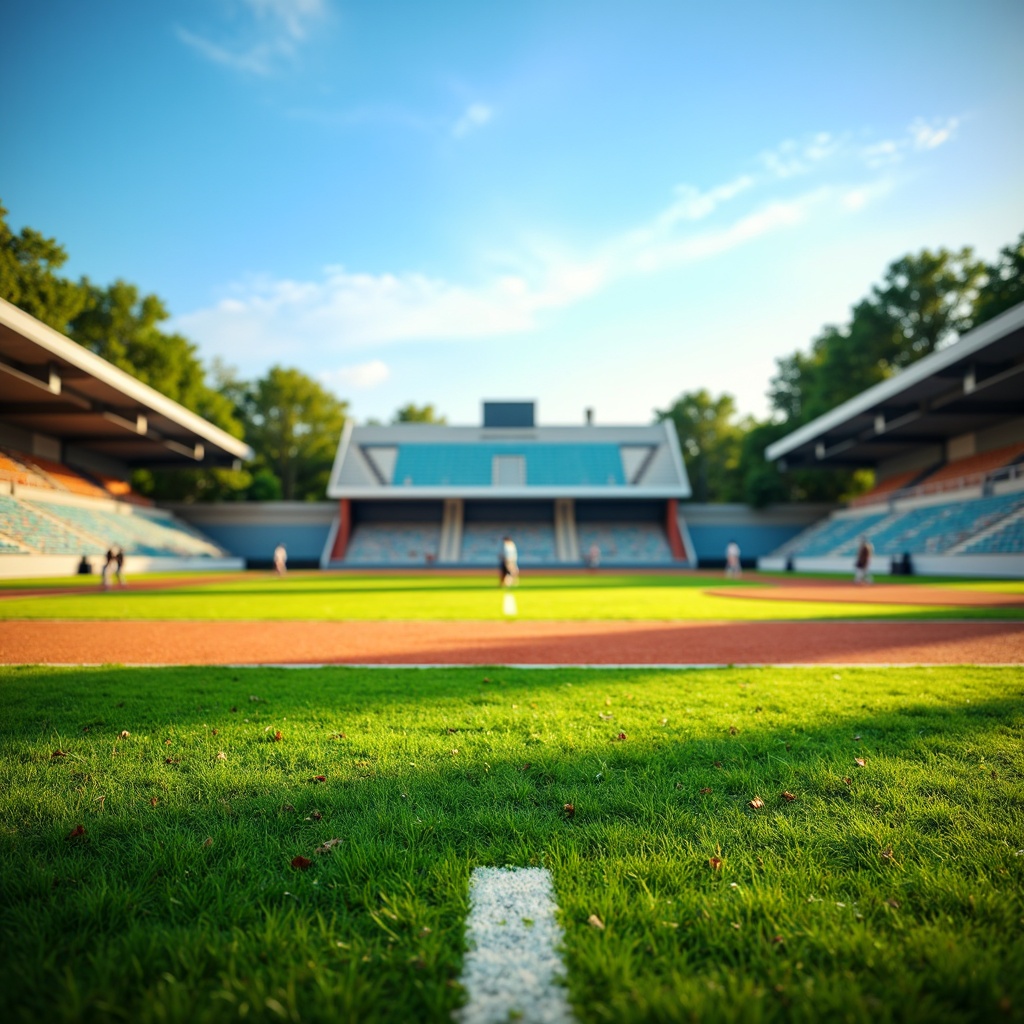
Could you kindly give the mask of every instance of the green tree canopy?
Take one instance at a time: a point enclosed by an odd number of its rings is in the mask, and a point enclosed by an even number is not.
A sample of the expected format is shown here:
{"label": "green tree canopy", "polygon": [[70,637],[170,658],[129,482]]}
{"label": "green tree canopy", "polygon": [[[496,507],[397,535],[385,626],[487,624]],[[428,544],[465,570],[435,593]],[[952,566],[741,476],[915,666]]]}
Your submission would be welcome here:
{"label": "green tree canopy", "polygon": [[242,395],[239,410],[245,424],[245,437],[258,453],[254,468],[265,494],[273,490],[265,471],[269,471],[280,482],[280,496],[287,500],[315,500],[323,498],[334,456],[346,418],[347,403],[339,400],[313,379],[296,369],[274,366],[263,377],[246,387]]}
{"label": "green tree canopy", "polygon": [[695,501],[707,502],[738,500],[742,496],[737,472],[743,428],[736,422],[735,399],[727,393],[714,397],[705,389],[683,393],[669,409],[654,412],[658,421],[671,420],[675,426]]}
{"label": "green tree canopy", "polygon": [[985,281],[979,292],[974,315],[974,326],[979,325],[1019,303],[1024,301],[1024,232],[1016,242],[1003,248],[994,263],[985,266]]}
{"label": "green tree canopy", "polygon": [[7,224],[7,211],[0,203],[0,296],[36,318],[63,333],[67,333],[71,322],[85,306],[88,298],[86,289],[56,273],[67,261],[67,252],[57,241],[25,226],[16,235]]}
{"label": "green tree canopy", "polygon": [[447,423],[446,416],[438,413],[432,403],[418,406],[411,402],[395,411],[392,423],[420,423],[443,424]]}

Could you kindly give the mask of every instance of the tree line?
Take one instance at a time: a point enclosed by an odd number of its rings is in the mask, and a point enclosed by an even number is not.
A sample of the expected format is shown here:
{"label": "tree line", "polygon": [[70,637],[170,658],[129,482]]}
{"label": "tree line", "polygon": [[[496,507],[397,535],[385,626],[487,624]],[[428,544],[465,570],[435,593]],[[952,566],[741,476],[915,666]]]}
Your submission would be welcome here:
{"label": "tree line", "polygon": [[[134,473],[133,485],[144,494],[163,500],[322,500],[337,445],[348,414],[348,405],[299,369],[274,365],[260,379],[243,380],[229,367],[215,360],[209,368],[202,362],[196,346],[184,336],[164,329],[170,314],[161,299],[121,279],[102,287],[83,277],[75,281],[59,273],[69,258],[63,245],[28,226],[16,233],[9,227],[6,209],[0,204],[0,296],[239,439],[243,438],[255,451],[255,459],[242,469],[197,469]],[[409,404],[395,411],[394,422],[445,422],[433,406]]]}
{"label": "tree line", "polygon": [[757,508],[779,501],[834,501],[848,498],[871,487],[872,475],[866,471],[808,470],[781,472],[763,457],[766,446],[1006,310],[1024,300],[1024,232],[1016,242],[1005,246],[991,264],[977,258],[972,249],[928,251],[906,255],[890,263],[883,277],[852,309],[848,323],[825,326],[808,348],[777,359],[768,392],[771,413],[765,420],[739,416],[733,396],[725,393],[716,396],[704,389],[683,393],[668,409],[654,411],[659,421],[669,419],[676,425],[695,500],[711,502],[744,502]]}

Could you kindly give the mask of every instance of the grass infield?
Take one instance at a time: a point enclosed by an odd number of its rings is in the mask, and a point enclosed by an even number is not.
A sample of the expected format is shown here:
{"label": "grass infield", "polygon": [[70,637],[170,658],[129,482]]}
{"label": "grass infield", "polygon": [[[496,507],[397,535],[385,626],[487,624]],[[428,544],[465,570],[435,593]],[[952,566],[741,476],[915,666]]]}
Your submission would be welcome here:
{"label": "grass infield", "polygon": [[1024,670],[987,668],[658,671],[87,669],[0,668],[0,918],[5,950],[0,966],[0,1018],[15,1021],[447,1021],[462,996],[459,983],[469,873],[476,865],[542,865],[551,869],[565,933],[568,994],[580,1021],[984,1021],[1021,1019],[1024,997]]}
{"label": "grass infield", "polygon": [[[298,574],[279,579],[259,572],[215,582],[186,582],[171,589],[129,589],[101,592],[96,582],[73,582],[82,593],[5,597],[0,602],[0,619],[228,620],[501,620],[502,602],[494,574],[450,575],[427,573],[406,576],[396,575]],[[755,600],[705,593],[708,589],[742,588],[772,580],[770,576],[752,576],[737,582],[702,575],[586,575],[526,574],[516,592],[518,618],[530,620],[716,620],[761,621],[784,619],[981,619],[1024,620],[1024,608],[852,603],[840,601]],[[943,588],[1024,594],[1024,581],[942,582]],[[22,582],[11,590],[68,588],[69,580]]]}

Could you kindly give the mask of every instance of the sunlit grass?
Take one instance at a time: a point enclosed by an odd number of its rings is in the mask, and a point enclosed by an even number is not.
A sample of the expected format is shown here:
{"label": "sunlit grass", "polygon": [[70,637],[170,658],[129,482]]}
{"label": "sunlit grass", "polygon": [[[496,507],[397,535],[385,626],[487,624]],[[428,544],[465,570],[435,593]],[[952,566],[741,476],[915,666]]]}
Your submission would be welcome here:
{"label": "sunlit grass", "polygon": [[[565,926],[569,991],[580,1021],[1011,1020],[1024,1003],[1024,670],[1012,669],[624,671],[60,669],[0,669],[0,876],[3,880],[0,1016],[23,1021],[446,1020],[457,1003],[467,879],[475,864],[544,864],[551,868]],[[344,842],[321,857],[313,851],[331,837]],[[314,862],[306,872],[288,866],[298,854]],[[586,923],[596,912],[607,926],[600,932]]]}
{"label": "sunlit grass", "polygon": [[[185,583],[172,589],[132,589],[101,592],[96,584],[83,593],[48,596],[9,597],[0,600],[0,619],[217,619],[376,620],[456,619],[491,620],[502,618],[502,605],[494,574],[460,575],[425,573],[413,575],[302,574],[279,579],[260,572],[209,583]],[[518,618],[532,620],[584,620],[601,619],[668,620],[876,619],[931,618],[1024,619],[1024,608],[878,604],[819,601],[756,600],[712,594],[706,591],[750,587],[760,582],[753,574],[738,582],[702,575],[566,575],[525,573],[517,593]],[[982,588],[1016,593],[1009,582],[984,584]]]}

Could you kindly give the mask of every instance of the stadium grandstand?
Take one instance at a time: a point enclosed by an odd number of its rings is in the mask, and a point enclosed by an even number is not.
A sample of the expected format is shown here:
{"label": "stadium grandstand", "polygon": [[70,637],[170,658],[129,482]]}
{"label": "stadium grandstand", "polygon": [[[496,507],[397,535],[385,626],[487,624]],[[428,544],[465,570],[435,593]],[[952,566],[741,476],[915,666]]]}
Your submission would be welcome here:
{"label": "stadium grandstand", "polygon": [[873,489],[793,538],[759,561],[760,568],[839,572],[850,567],[861,536],[869,537],[875,549],[875,571],[1024,577],[1024,304],[1020,304],[767,447],[766,456],[783,467],[871,467],[877,476]]}
{"label": "stadium grandstand", "polygon": [[240,568],[245,563],[171,512],[158,508],[131,489],[130,478],[133,468],[203,467],[231,465],[253,456],[250,447],[7,302],[0,299],[0,576],[72,575],[83,558],[94,568],[113,544],[125,551],[128,573],[161,569]]}
{"label": "stadium grandstand", "polygon": [[669,421],[649,426],[595,426],[588,412],[587,423],[576,426],[537,426],[534,402],[484,402],[481,427],[408,424],[345,427],[326,493],[339,504],[320,562],[324,567],[445,565],[453,567],[495,565],[502,536],[514,537],[522,565],[558,567],[594,560],[605,566],[683,566],[695,564],[696,556],[679,503],[691,494],[674,427]]}

